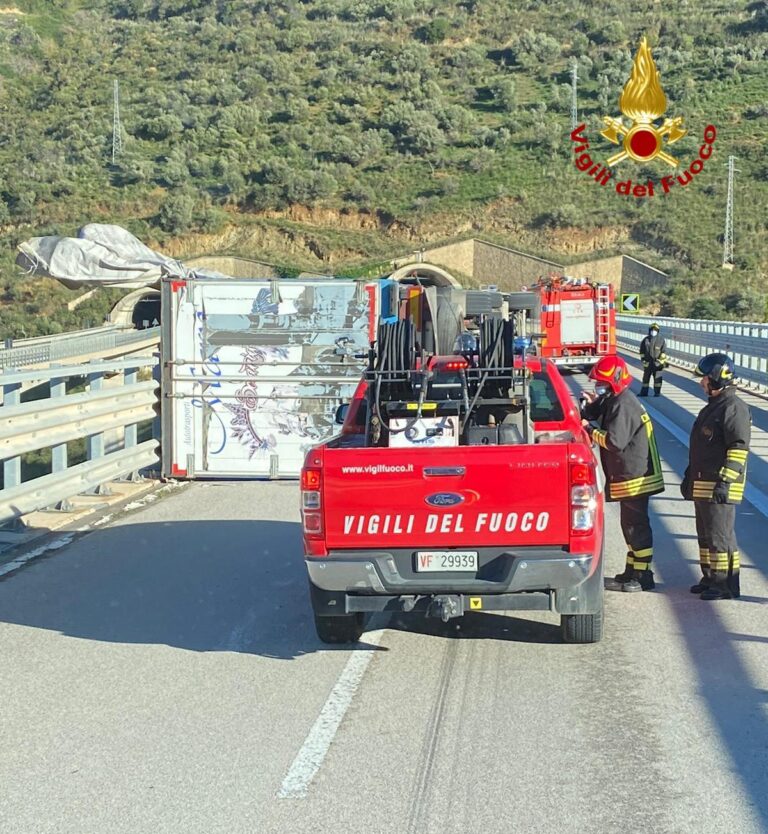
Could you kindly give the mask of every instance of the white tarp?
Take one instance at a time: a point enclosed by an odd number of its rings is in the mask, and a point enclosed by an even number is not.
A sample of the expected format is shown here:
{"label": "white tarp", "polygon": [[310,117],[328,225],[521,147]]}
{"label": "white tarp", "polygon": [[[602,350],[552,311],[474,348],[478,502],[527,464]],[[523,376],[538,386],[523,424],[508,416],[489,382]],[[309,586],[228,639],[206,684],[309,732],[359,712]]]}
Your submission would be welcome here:
{"label": "white tarp", "polygon": [[[152,250],[125,229],[117,225],[101,224],[89,224],[79,229],[77,238],[54,236],[33,238],[19,245],[16,263],[28,273],[54,278],[73,289],[98,286],[134,289],[145,287],[158,287],[161,275],[166,274],[186,277],[191,273],[182,263]],[[220,273],[204,270],[194,270],[197,276],[222,277]]]}

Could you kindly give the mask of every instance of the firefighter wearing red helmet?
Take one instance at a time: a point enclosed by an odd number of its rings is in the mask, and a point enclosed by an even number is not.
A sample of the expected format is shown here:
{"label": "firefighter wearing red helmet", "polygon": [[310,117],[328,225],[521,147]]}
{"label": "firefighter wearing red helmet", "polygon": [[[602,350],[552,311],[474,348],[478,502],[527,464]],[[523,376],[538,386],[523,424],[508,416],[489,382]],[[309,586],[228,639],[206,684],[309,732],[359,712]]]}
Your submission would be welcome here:
{"label": "firefighter wearing red helmet", "polygon": [[629,388],[631,376],[624,360],[613,355],[602,358],[592,369],[590,377],[595,383],[595,395],[586,394],[591,401],[582,410],[583,422],[593,440],[600,448],[601,461],[606,479],[606,501],[620,502],[620,517],[622,532],[629,548],[624,571],[605,581],[606,589],[633,592],[654,589],[653,573],[650,567],[653,554],[653,539],[648,510],[650,496],[664,491],[663,476],[652,423],[643,406]]}
{"label": "firefighter wearing red helmet", "polygon": [[701,358],[694,372],[701,380],[701,384],[709,400],[699,414],[692,428],[689,447],[689,462],[681,487],[683,497],[694,502],[702,579],[689,589],[705,600],[733,599],[740,597],[740,559],[735,532],[736,505],[742,502],[746,482],[747,460],[751,438],[751,418],[748,406],[739,398],[735,387],[736,373],[733,360],[725,353],[711,353]]}

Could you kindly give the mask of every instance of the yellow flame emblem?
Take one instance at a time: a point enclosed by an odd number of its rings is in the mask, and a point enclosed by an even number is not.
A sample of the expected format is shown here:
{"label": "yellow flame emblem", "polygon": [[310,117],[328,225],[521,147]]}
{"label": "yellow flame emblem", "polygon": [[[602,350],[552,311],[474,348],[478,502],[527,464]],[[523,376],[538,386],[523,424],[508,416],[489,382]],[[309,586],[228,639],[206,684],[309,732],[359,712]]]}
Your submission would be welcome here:
{"label": "yellow flame emblem", "polygon": [[687,131],[682,125],[682,117],[668,118],[659,126],[652,124],[664,114],[667,106],[666,96],[661,86],[659,73],[646,38],[644,36],[633,63],[630,77],[625,85],[619,99],[619,109],[632,123],[626,127],[621,119],[607,116],[602,118],[606,127],[600,134],[615,145],[623,144],[623,150],[608,158],[607,165],[612,166],[628,158],[641,162],[648,162],[657,158],[676,168],[679,161],[663,149],[664,137],[670,146],[686,135]]}

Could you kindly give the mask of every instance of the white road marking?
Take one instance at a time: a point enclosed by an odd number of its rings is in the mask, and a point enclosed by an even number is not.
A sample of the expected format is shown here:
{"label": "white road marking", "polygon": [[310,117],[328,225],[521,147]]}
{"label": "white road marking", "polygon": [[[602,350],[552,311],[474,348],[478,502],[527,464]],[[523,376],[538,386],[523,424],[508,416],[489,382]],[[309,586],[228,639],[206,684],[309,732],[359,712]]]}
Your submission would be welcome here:
{"label": "white road marking", "polygon": [[[323,762],[344,716],[352,701],[376,649],[367,650],[359,650],[353,651],[299,752],[293,762],[277,794],[277,798],[286,799],[305,798],[310,784]],[[378,629],[373,631],[365,632],[363,638],[366,644],[377,647],[383,635],[385,629]]]}
{"label": "white road marking", "polygon": [[16,570],[28,562],[42,555],[46,552],[52,550],[56,550],[66,546],[74,539],[75,534],[71,533],[53,540],[24,554],[0,567],[0,577]]}
{"label": "white road marking", "polygon": [[[650,414],[654,422],[659,424],[671,434],[681,443],[687,448],[690,444],[690,440],[689,435],[677,426],[670,420],[646,402],[645,407]],[[768,518],[768,496],[763,491],[751,484],[747,483],[745,487],[745,498],[761,513]]]}

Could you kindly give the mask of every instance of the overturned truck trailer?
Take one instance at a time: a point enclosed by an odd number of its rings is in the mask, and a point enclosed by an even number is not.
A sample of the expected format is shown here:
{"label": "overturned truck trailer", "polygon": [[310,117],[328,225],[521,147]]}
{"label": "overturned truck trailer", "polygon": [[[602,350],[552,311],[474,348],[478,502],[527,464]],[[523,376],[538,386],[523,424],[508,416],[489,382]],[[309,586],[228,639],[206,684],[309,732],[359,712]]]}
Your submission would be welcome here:
{"label": "overturned truck trailer", "polygon": [[162,283],[162,400],[163,472],[168,477],[194,478],[199,477],[297,477],[308,448],[333,434],[334,414],[339,404],[351,398],[365,362],[359,356],[367,352],[376,309],[376,285],[346,280],[252,280],[192,278],[163,278]]}

